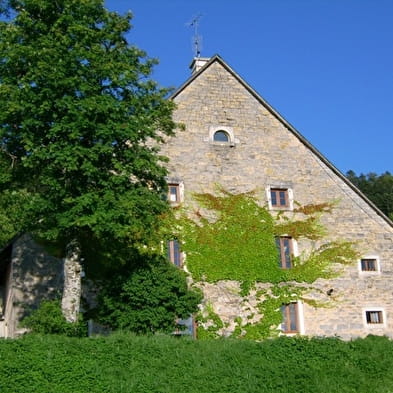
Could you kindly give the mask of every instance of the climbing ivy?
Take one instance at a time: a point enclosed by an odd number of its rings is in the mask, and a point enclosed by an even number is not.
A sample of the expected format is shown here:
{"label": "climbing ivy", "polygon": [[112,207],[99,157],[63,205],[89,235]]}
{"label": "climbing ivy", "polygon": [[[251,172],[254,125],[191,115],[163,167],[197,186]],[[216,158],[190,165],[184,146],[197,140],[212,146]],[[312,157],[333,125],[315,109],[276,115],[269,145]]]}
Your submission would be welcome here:
{"label": "climbing ivy", "polygon": [[[197,316],[196,320],[198,324],[197,331],[197,336],[199,339],[203,339],[218,338],[219,336],[218,331],[224,327],[224,323],[223,322],[217,313],[215,313],[212,304],[208,303],[205,307],[204,312],[200,312]],[[206,327],[202,327],[203,323]]]}
{"label": "climbing ivy", "polygon": [[199,281],[216,282],[220,280],[235,280],[241,282],[246,286],[255,281],[270,282],[277,282],[282,281],[284,272],[276,264],[278,255],[273,234],[274,228],[274,220],[267,210],[258,206],[252,194],[232,194],[226,193],[221,196],[214,196],[210,194],[201,194],[195,195],[195,199],[204,209],[197,210],[192,218],[184,214],[179,218],[179,230],[178,237],[182,239],[182,246],[187,256],[187,267],[190,271],[194,280]]}
{"label": "climbing ivy", "polygon": [[236,336],[254,340],[260,340],[267,337],[278,336],[280,332],[278,327],[282,321],[281,306],[292,302],[301,298],[306,289],[306,288],[300,286],[288,285],[273,285],[269,291],[263,291],[258,294],[259,300],[258,308],[262,318],[256,323],[247,323],[240,327]]}
{"label": "climbing ivy", "polygon": [[[255,193],[232,194],[220,188],[217,195],[206,193],[194,195],[195,207],[190,211],[189,207],[177,212],[171,226],[171,233],[181,240],[183,250],[187,256],[187,268],[190,272],[194,281],[214,283],[223,280],[233,280],[239,282],[239,295],[246,301],[251,291],[258,300],[259,320],[255,321],[237,319],[234,335],[240,337],[259,339],[276,334],[277,328],[281,321],[281,305],[303,298],[311,286],[302,284],[312,284],[319,278],[332,278],[341,273],[337,266],[351,264],[358,256],[353,243],[341,240],[327,240],[327,231],[321,221],[322,215],[331,213],[336,203],[331,202],[298,206],[291,212],[270,212],[266,207],[259,204]],[[310,251],[292,257],[292,269],[282,269],[278,262],[279,257],[275,238],[283,235],[298,239],[309,240],[311,247]],[[201,322],[210,320],[210,333],[218,334],[221,324],[214,323],[215,318],[210,318],[214,313],[212,308]],[[269,289],[259,292],[255,290],[257,283],[270,283]]]}

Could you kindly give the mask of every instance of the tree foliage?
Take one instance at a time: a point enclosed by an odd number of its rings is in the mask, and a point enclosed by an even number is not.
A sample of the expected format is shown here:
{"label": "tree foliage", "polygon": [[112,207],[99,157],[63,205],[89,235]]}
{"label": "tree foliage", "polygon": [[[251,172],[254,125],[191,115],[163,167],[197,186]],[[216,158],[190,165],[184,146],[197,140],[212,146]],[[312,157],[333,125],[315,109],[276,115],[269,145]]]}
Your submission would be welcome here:
{"label": "tree foliage", "polygon": [[75,323],[67,322],[62,313],[60,302],[59,300],[45,300],[41,302],[40,306],[22,321],[22,326],[30,329],[32,332],[40,334],[52,334],[63,335],[71,337],[87,337],[87,325],[81,318]]}
{"label": "tree foliage", "polygon": [[363,174],[362,172],[359,176],[353,171],[348,171],[346,175],[350,181],[364,193],[382,212],[392,219],[393,219],[393,175],[387,171],[380,175],[373,173]]}
{"label": "tree foliage", "polygon": [[198,305],[201,300],[201,294],[197,291],[188,289],[185,277],[185,273],[161,257],[157,257],[147,263],[138,267],[134,270],[126,272],[122,271],[114,275],[110,282],[104,282],[99,295],[100,305],[96,311],[100,322],[109,327],[142,334],[161,332],[170,333],[175,331],[177,319],[187,318],[198,309]]}
{"label": "tree foliage", "polygon": [[0,22],[0,144],[1,153],[0,200],[4,206],[11,195],[15,195],[17,215],[12,211],[7,212],[11,221],[18,220],[18,228],[8,228],[8,232],[28,230],[46,239],[59,240],[64,244],[76,238],[82,243],[82,253],[88,256],[87,250],[101,245],[122,241],[124,250],[128,245],[142,242],[155,231],[156,216],[168,207],[159,195],[165,184],[165,170],[161,164],[162,159],[151,141],[160,142],[163,136],[174,133],[175,125],[171,118],[173,103],[165,99],[168,91],[159,87],[151,78],[152,68],[156,61],[147,57],[143,51],[128,44],[125,35],[130,29],[131,13],[123,16],[105,9],[101,0],[15,0],[10,2],[11,20]]}
{"label": "tree foliage", "polygon": [[9,6],[10,8],[9,1],[7,0],[0,0],[0,15],[3,14],[1,15],[9,16]]}
{"label": "tree foliage", "polygon": [[[167,266],[148,265],[139,251],[156,233],[159,215],[169,208],[162,196],[166,173],[158,148],[164,137],[173,134],[177,125],[172,120],[173,102],[167,99],[168,91],[151,79],[152,69],[157,62],[141,50],[127,42],[126,35],[131,27],[131,13],[122,16],[105,8],[102,0],[11,0],[0,2],[0,12],[7,11],[8,19],[0,21],[0,183],[0,204],[2,228],[0,241],[4,244],[14,233],[28,231],[59,257],[64,257],[67,247],[75,257],[71,262],[76,265],[84,257],[84,269],[90,277],[108,279],[108,266],[127,265],[127,273],[117,281],[107,280],[105,288],[118,287],[103,292],[111,325],[138,331],[166,329],[175,324],[175,314],[180,317],[195,310],[194,293],[188,293],[184,275]],[[155,316],[151,303],[134,300],[149,294],[155,297],[160,316]],[[117,306],[110,310],[110,304]]]}

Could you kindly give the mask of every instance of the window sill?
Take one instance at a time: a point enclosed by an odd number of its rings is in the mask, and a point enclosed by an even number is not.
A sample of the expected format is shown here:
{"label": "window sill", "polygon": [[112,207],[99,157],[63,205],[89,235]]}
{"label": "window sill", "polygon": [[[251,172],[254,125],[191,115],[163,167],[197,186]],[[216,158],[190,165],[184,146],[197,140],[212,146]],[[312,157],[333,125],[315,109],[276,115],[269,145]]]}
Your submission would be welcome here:
{"label": "window sill", "polygon": [[225,147],[235,147],[235,143],[231,142],[223,142],[211,141],[210,144],[214,146]]}
{"label": "window sill", "polygon": [[293,207],[290,206],[286,207],[277,207],[269,206],[269,210],[272,211],[293,211]]}
{"label": "window sill", "polygon": [[381,275],[381,271],[359,271],[359,276],[376,276]]}

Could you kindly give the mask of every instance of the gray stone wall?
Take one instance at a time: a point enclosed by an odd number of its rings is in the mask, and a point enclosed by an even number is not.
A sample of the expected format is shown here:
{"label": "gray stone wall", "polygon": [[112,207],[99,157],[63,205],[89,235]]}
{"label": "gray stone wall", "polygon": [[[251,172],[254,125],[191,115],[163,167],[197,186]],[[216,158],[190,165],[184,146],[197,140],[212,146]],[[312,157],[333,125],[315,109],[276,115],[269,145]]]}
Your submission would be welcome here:
{"label": "gray stone wall", "polygon": [[[339,278],[332,280],[321,280],[316,283],[323,290],[333,289],[334,308],[314,308],[304,304],[304,333],[308,335],[329,336],[338,335],[346,339],[371,334],[385,334],[393,338],[393,228],[387,221],[377,214],[373,208],[338,176],[328,165],[315,154],[275,116],[217,60],[173,98],[178,106],[174,116],[176,121],[184,123],[187,129],[170,138],[161,152],[170,158],[168,165],[171,178],[181,179],[184,184],[185,202],[189,202],[192,192],[214,192],[216,183],[233,192],[257,190],[261,203],[267,203],[266,187],[284,185],[292,187],[294,199],[301,204],[316,203],[337,200],[338,204],[332,215],[326,216],[324,221],[330,232],[330,239],[339,238],[358,242],[359,249],[363,255],[374,255],[380,258],[381,271],[377,274],[360,274],[356,260]],[[226,127],[234,131],[235,146],[215,144],[209,140],[209,131],[213,128]],[[366,326],[364,319],[365,309],[372,309],[377,307],[384,309],[386,320],[382,326]],[[204,287],[205,296],[219,315],[226,315],[225,302],[218,301],[217,288]],[[308,244],[298,242],[299,252],[307,249]]]}
{"label": "gray stone wall", "polygon": [[63,287],[63,260],[49,256],[47,252],[33,241],[29,235],[24,235],[17,239],[12,246],[12,250],[9,283],[7,290],[7,300],[5,304],[5,314],[1,333],[6,337],[14,337],[24,332],[24,329],[20,329],[19,323],[31,310],[36,308],[43,299],[48,299],[56,297],[60,295]]}

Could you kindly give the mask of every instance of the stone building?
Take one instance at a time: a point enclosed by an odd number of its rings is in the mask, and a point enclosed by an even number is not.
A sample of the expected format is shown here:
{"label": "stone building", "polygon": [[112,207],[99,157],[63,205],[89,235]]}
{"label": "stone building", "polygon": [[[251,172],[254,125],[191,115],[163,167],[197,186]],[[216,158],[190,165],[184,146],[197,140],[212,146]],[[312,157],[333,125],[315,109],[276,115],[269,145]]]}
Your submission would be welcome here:
{"label": "stone building", "polygon": [[[286,305],[283,309],[284,324],[280,327],[284,333],[296,333],[315,336],[330,336],[337,335],[345,339],[371,334],[393,336],[393,223],[357,189],[314,147],[227,64],[217,55],[211,58],[195,58],[191,65],[193,75],[171,96],[177,106],[174,116],[175,120],[184,124],[186,129],[168,140],[161,152],[169,158],[169,197],[171,203],[188,202],[194,192],[214,192],[217,183],[227,190],[235,193],[260,190],[261,202],[273,210],[291,210],[295,200],[302,205],[337,200],[338,205],[325,221],[329,232],[340,238],[358,242],[362,255],[360,259],[353,261],[337,279],[317,280],[316,285],[328,296],[334,295],[334,307],[313,307],[300,301],[295,304]],[[229,336],[235,328],[234,320],[239,316],[247,318],[247,314],[236,294],[236,283],[224,281],[213,284],[204,283],[201,287],[206,301],[221,318],[225,326],[218,333]],[[172,242],[169,249],[171,259],[178,264],[181,256],[178,243]],[[293,253],[301,253],[308,245],[288,239]]]}
{"label": "stone building", "polygon": [[[301,301],[283,305],[283,324],[278,327],[285,334],[301,334],[313,336],[339,336],[345,339],[373,334],[393,336],[393,223],[355,187],[295,129],[217,55],[209,59],[197,58],[191,63],[192,75],[172,96],[177,106],[174,116],[175,121],[183,123],[187,129],[168,139],[160,152],[169,158],[169,201],[175,205],[189,202],[195,192],[215,192],[217,183],[230,192],[239,193],[257,190],[261,203],[273,211],[292,211],[295,202],[302,204],[317,204],[335,200],[340,202],[324,222],[331,234],[358,244],[362,254],[359,260],[354,260],[338,278],[327,280],[319,279],[314,286],[332,303],[332,307],[314,307]],[[23,332],[18,325],[23,316],[38,305],[41,299],[55,297],[62,292],[64,277],[62,260],[50,256],[28,236],[24,235],[16,239],[0,252],[0,337],[14,337]],[[217,333],[228,336],[234,332],[238,318],[250,321],[250,314],[256,311],[256,301],[250,296],[246,305],[239,295],[239,283],[231,281],[220,281],[214,284],[205,282],[199,284],[204,293],[204,308],[208,305],[221,318],[223,325]],[[308,243],[286,237],[280,240],[281,262],[283,268],[291,268],[287,253],[300,253],[310,247]],[[168,251],[169,257],[176,265],[182,265],[181,245],[176,241],[170,241]],[[183,321],[191,332],[193,327],[190,321]]]}

